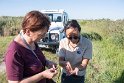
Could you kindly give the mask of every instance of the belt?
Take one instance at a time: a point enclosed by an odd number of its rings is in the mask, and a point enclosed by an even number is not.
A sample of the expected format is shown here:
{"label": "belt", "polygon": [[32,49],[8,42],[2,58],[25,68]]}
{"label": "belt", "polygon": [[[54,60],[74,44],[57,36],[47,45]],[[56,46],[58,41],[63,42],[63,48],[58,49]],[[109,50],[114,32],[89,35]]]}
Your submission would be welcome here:
{"label": "belt", "polygon": [[85,76],[80,76],[72,74],[73,75],[67,75],[66,73],[62,73],[66,76],[70,76],[76,78],[80,77],[84,77]]}

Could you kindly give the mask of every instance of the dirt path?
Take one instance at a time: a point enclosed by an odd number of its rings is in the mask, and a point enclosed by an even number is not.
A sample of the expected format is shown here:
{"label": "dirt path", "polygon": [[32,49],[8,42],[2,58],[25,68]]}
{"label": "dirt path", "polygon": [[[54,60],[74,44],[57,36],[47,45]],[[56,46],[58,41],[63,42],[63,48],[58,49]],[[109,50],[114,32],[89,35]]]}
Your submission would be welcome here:
{"label": "dirt path", "polygon": [[0,64],[0,72],[5,72],[5,63],[3,62],[1,63]]}

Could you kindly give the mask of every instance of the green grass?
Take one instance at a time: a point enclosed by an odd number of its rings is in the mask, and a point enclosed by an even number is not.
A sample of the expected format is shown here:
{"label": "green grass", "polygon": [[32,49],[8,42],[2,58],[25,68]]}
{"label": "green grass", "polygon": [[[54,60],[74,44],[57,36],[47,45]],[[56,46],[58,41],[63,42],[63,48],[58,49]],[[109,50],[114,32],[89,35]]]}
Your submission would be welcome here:
{"label": "green grass", "polygon": [[94,41],[93,44],[93,57],[92,61],[88,67],[87,74],[87,83],[114,83],[114,81],[118,80],[120,82],[115,82],[117,83],[124,83],[120,81],[124,81],[118,78],[122,76],[121,75],[124,70],[124,59],[123,54],[124,56],[124,51],[121,49],[116,48],[116,46],[115,45],[111,45],[108,41]]}
{"label": "green grass", "polygon": [[[8,37],[0,37],[0,64],[3,60],[4,54],[6,50],[6,48],[7,48],[9,44],[12,39],[13,37],[14,39],[14,36],[10,36]],[[0,83],[7,83],[6,77],[6,73],[4,72],[0,72]]]}
{"label": "green grass", "polygon": [[[105,22],[101,24],[101,22],[96,22],[94,21],[90,23],[88,22],[87,24],[83,25],[82,31],[83,33],[87,33],[91,35],[92,36],[91,32],[92,33],[95,33],[100,34],[98,35],[102,37],[102,40],[96,40],[92,39],[93,47],[93,57],[87,69],[86,82],[87,83],[124,83],[124,56],[123,58],[124,52],[124,23],[119,24],[117,28],[116,26],[118,25],[116,23],[112,25],[113,21],[111,24],[110,22],[108,26],[107,27],[107,22]],[[123,27],[118,27],[121,26]]]}
{"label": "green grass", "polygon": [[[47,59],[53,61],[58,64],[58,60],[58,56],[50,50],[46,50],[48,51],[43,51],[43,52]],[[60,83],[60,77],[61,79],[60,75],[61,77],[61,72],[59,64],[57,67],[58,67],[57,71],[58,69],[58,73],[57,76],[53,78],[57,83]]]}
{"label": "green grass", "polygon": [[4,73],[0,73],[0,83],[7,83],[6,76],[7,75],[3,72]]}
{"label": "green grass", "polygon": [[0,37],[0,64],[3,60],[3,57],[7,47],[9,44],[9,43],[12,39],[13,37],[14,39],[14,36],[11,36],[7,37]]}

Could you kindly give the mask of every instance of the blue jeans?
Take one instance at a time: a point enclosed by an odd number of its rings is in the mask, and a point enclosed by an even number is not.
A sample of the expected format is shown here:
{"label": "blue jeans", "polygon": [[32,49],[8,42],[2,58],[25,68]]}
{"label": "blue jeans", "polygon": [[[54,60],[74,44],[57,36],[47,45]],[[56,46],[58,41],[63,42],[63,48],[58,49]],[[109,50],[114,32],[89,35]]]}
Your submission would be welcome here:
{"label": "blue jeans", "polygon": [[84,83],[85,77],[83,76],[78,76],[74,75],[66,76],[66,74],[64,72],[61,77],[61,83]]}

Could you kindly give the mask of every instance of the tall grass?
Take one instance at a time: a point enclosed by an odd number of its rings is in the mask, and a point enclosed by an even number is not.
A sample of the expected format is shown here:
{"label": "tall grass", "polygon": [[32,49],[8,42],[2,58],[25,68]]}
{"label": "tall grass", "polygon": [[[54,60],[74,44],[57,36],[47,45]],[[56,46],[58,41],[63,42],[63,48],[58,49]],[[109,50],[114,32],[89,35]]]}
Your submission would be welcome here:
{"label": "tall grass", "polygon": [[[3,60],[4,54],[6,49],[9,44],[9,42],[13,39],[11,38],[15,38],[12,36],[8,36],[10,37],[0,37],[0,65]],[[0,72],[0,83],[7,83],[6,77],[6,73],[4,72]]]}
{"label": "tall grass", "polygon": [[[124,53],[122,49],[120,49],[116,48],[116,46],[112,44],[108,41],[94,41],[93,44],[93,57],[92,61],[88,67],[90,68],[88,68],[87,79],[87,83],[114,83],[114,81],[118,80],[118,79],[121,75],[124,70],[124,56],[123,58]],[[115,82],[118,83],[124,83],[122,82]],[[118,81],[122,81],[124,80],[120,80]]]}
{"label": "tall grass", "polygon": [[5,52],[7,47],[9,44],[9,43],[12,39],[13,37],[14,39],[14,36],[2,37],[4,36],[0,37],[0,64],[2,62],[4,55]]}
{"label": "tall grass", "polygon": [[7,83],[6,76],[5,72],[1,73],[0,71],[0,83]]}
{"label": "tall grass", "polygon": [[[82,24],[82,32],[85,33],[90,34],[91,36],[89,37],[92,41],[93,45],[93,58],[90,64],[89,65],[87,70],[86,83],[124,83],[124,56],[123,58],[124,52],[124,23],[123,21],[119,21],[103,20],[94,20],[96,21],[90,20],[92,21],[84,22],[82,20],[81,26]],[[92,34],[91,34],[92,32],[97,33],[101,38],[102,36],[102,40],[97,40],[91,39],[91,38]]]}

